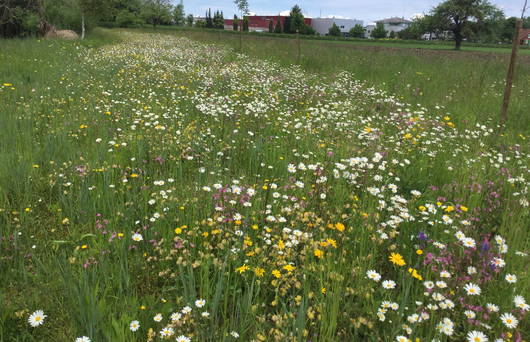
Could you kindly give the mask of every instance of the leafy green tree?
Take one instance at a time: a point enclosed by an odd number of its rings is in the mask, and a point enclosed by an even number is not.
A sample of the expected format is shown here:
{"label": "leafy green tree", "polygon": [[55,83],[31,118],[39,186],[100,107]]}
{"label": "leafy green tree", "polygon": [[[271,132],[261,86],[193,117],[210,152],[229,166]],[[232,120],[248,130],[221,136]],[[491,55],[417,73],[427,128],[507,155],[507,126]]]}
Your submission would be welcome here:
{"label": "leafy green tree", "polygon": [[394,39],[396,38],[396,34],[395,31],[390,31],[389,33],[389,37],[390,39]]}
{"label": "leafy green tree", "polygon": [[278,33],[279,34],[283,33],[281,17],[279,14],[277,20],[276,25],[274,31],[274,33]]}
{"label": "leafy green tree", "polygon": [[213,22],[213,20],[211,16],[211,9],[208,9],[208,12],[206,12],[205,19],[205,27],[208,28],[212,28],[214,27]]}
{"label": "leafy green tree", "polygon": [[249,5],[247,0],[234,0],[234,2],[242,15],[244,18],[244,16],[249,14]]}
{"label": "leafy green tree", "polygon": [[217,10],[214,15],[213,22],[213,24],[214,28],[219,29],[224,29],[224,16],[222,12],[222,11]]}
{"label": "leafy green tree", "polygon": [[143,11],[143,15],[147,22],[151,24],[156,28],[157,25],[163,24],[167,24],[171,22],[171,9],[172,9],[170,0],[145,0]]}
{"label": "leafy green tree", "polygon": [[269,33],[273,33],[274,31],[274,25],[273,20],[269,20],[269,25],[268,29]]}
{"label": "leafy green tree", "polygon": [[238,29],[238,19],[237,15],[234,14],[233,23],[233,29],[234,31],[238,31],[239,27]]}
{"label": "leafy green tree", "polygon": [[329,28],[329,35],[331,36],[335,36],[337,37],[342,35],[342,34],[339,27],[334,23],[333,23],[332,27]]}
{"label": "leafy green tree", "polygon": [[283,23],[283,32],[286,33],[293,33],[295,32],[291,32],[290,27],[291,29],[291,18],[290,16],[286,16]]}
{"label": "leafy green tree", "polygon": [[386,31],[383,23],[379,22],[380,23],[377,23],[375,28],[374,29],[371,34],[372,38],[378,39],[387,37],[387,31]]}
{"label": "leafy green tree", "polygon": [[303,16],[301,8],[297,5],[296,5],[291,8],[290,15],[289,14],[290,20],[290,27],[289,29],[291,33],[302,32],[305,25],[304,20],[304,16]]}
{"label": "leafy green tree", "polygon": [[194,18],[192,14],[190,14],[186,17],[186,21],[187,25],[191,27],[192,25],[193,27]]}
{"label": "leafy green tree", "polygon": [[12,37],[29,35],[38,33],[44,35],[49,27],[45,19],[44,12],[44,6],[42,0],[0,0],[0,37]]}
{"label": "leafy green tree", "polygon": [[182,0],[181,0],[179,4],[175,6],[174,10],[173,11],[173,18],[175,25],[179,26],[183,26],[185,23],[185,17],[184,6]]}
{"label": "leafy green tree", "polygon": [[497,9],[487,0],[445,0],[431,11],[435,26],[439,29],[445,31],[452,31],[455,43],[455,50],[460,50],[463,39],[477,32],[485,20],[494,15]]}
{"label": "leafy green tree", "polygon": [[243,19],[242,27],[242,31],[247,32],[249,31],[249,21],[248,16],[245,16]]}
{"label": "leafy green tree", "polygon": [[360,24],[356,24],[355,26],[350,29],[349,34],[350,37],[359,38],[364,38],[365,33],[365,29]]}

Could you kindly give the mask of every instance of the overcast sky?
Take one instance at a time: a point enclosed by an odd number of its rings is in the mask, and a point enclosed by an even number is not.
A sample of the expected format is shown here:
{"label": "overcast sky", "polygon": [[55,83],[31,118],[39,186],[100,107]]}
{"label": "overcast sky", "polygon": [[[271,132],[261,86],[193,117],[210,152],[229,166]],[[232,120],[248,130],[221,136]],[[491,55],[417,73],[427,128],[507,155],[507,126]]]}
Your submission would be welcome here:
{"label": "overcast sky", "polygon": [[[324,17],[331,16],[353,18],[362,20],[366,23],[376,20],[394,16],[409,18],[415,14],[425,13],[441,1],[435,0],[337,0],[331,1],[327,0],[248,0],[250,11],[257,14],[266,15],[276,15],[281,12],[289,10],[294,4],[298,4],[302,9],[305,15],[312,17],[317,17],[321,15]],[[225,18],[232,17],[237,10],[233,0],[183,0],[185,11],[187,14],[191,13],[195,15],[204,16],[205,11],[210,7],[213,11],[217,9],[222,10]],[[519,16],[525,0],[489,0],[494,4],[500,8],[509,16]],[[176,3],[180,0],[172,0]]]}

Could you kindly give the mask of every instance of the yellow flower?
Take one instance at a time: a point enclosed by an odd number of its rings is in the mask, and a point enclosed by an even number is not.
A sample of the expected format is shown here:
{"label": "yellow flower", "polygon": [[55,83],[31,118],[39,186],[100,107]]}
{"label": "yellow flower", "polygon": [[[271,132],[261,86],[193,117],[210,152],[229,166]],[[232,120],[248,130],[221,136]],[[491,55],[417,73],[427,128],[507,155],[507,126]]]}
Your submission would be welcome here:
{"label": "yellow flower", "polygon": [[258,277],[262,277],[264,275],[265,271],[264,269],[259,267],[255,267],[254,270],[255,275]]}
{"label": "yellow flower", "polygon": [[446,212],[450,212],[454,210],[454,207],[452,206],[447,206],[445,210]]}
{"label": "yellow flower", "polygon": [[318,258],[322,258],[324,256],[324,252],[323,251],[319,249],[315,249],[314,252],[314,256]]}
{"label": "yellow flower", "polygon": [[423,251],[421,249],[417,249],[419,250],[416,250],[416,254],[421,255],[423,254]]}
{"label": "yellow flower", "polygon": [[399,266],[403,266],[406,264],[403,258],[400,254],[396,253],[391,253],[390,257],[389,255],[389,260],[394,264],[398,265]]}
{"label": "yellow flower", "polygon": [[326,294],[326,290],[327,291],[325,287],[323,287],[322,286],[321,291],[322,294]]}
{"label": "yellow flower", "polygon": [[295,268],[294,266],[290,265],[286,265],[282,267],[284,268],[283,269],[289,272],[292,272]]}
{"label": "yellow flower", "polygon": [[277,278],[280,278],[281,276],[281,272],[279,270],[275,269],[270,273]]}
{"label": "yellow flower", "polygon": [[369,127],[365,127],[364,130],[367,134],[368,133],[372,132],[372,128]]}
{"label": "yellow flower", "polygon": [[345,228],[344,224],[343,224],[339,222],[340,223],[336,223],[335,226],[335,227],[338,231],[342,232],[346,229]]}
{"label": "yellow flower", "polygon": [[258,229],[258,225],[255,224],[250,227],[254,230],[257,230]]}
{"label": "yellow flower", "polygon": [[86,249],[89,247],[85,244],[81,246],[81,249]]}
{"label": "yellow flower", "polygon": [[251,268],[245,264],[243,264],[243,265],[237,268],[236,267],[236,272],[239,272],[241,274],[245,272]]}
{"label": "yellow flower", "polygon": [[468,210],[468,208],[464,206],[460,206],[460,208],[463,212],[467,212]]}
{"label": "yellow flower", "polygon": [[284,244],[283,240],[279,240],[278,245],[277,243],[278,249],[279,249],[281,250],[285,248],[285,244]]}
{"label": "yellow flower", "polygon": [[424,206],[422,205],[421,205],[417,208],[421,211],[424,211],[428,209]]}
{"label": "yellow flower", "polygon": [[10,87],[14,85],[10,83],[3,83],[3,86]]}
{"label": "yellow flower", "polygon": [[132,178],[136,178],[140,176],[139,175],[135,173],[133,173],[129,176]]}
{"label": "yellow flower", "polygon": [[413,138],[412,134],[408,133],[407,132],[404,136],[405,139],[412,139]]}
{"label": "yellow flower", "polygon": [[175,228],[174,232],[176,233],[174,234],[181,234],[182,233],[182,229],[180,227],[176,227],[178,228]]}

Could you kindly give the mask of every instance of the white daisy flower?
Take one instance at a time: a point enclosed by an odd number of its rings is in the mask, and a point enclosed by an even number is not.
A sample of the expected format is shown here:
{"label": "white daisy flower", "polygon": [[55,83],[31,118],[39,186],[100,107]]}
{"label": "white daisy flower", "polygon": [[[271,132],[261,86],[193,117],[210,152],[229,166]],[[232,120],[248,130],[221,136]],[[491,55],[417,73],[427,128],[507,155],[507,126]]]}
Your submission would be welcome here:
{"label": "white daisy flower", "polygon": [[75,342],[91,342],[91,339],[90,338],[86,336],[84,336],[76,338]]}
{"label": "white daisy flower", "polygon": [[139,242],[143,240],[143,239],[142,235],[138,233],[134,233],[132,236],[132,239],[137,242]]}
{"label": "white daisy flower", "polygon": [[174,333],[174,329],[170,327],[164,327],[160,332],[160,336],[163,337],[171,337]]}
{"label": "white daisy flower", "polygon": [[39,326],[43,324],[45,319],[48,316],[44,314],[43,310],[37,310],[30,315],[28,319],[28,323],[33,327],[35,327]]}
{"label": "white daisy flower", "polygon": [[203,299],[199,299],[195,301],[195,306],[199,308],[202,308],[206,303],[207,302]]}
{"label": "white daisy flower", "polygon": [[392,280],[386,280],[382,282],[382,284],[383,288],[388,289],[394,289],[396,287],[396,283]]}
{"label": "white daisy flower", "polygon": [[517,320],[515,316],[510,313],[505,313],[500,316],[500,318],[501,320],[506,327],[512,329],[517,327],[519,321]]}
{"label": "white daisy flower", "polygon": [[134,332],[138,330],[140,327],[140,325],[139,321],[135,320],[133,320],[130,324],[130,330]]}
{"label": "white daisy flower", "polygon": [[517,282],[517,278],[516,275],[512,274],[508,274],[505,276],[505,280],[509,283],[515,283]]}
{"label": "white daisy flower", "polygon": [[470,342],[487,342],[488,340],[487,336],[483,333],[479,331],[472,331],[467,334],[467,341]]}
{"label": "white daisy flower", "polygon": [[178,312],[176,312],[171,314],[170,318],[172,322],[175,322],[180,320],[182,316],[182,314]]}
{"label": "white daisy flower", "polygon": [[464,286],[464,290],[466,291],[467,295],[479,295],[481,294],[481,290],[479,286],[473,283],[469,283]]}
{"label": "white daisy flower", "polygon": [[178,337],[177,336],[176,341],[179,342],[190,342],[191,340],[191,339],[183,335],[182,335]]}
{"label": "white daisy flower", "polygon": [[381,279],[381,275],[374,270],[368,270],[367,273],[366,272],[368,278],[377,282]]}
{"label": "white daisy flower", "polygon": [[159,313],[157,314],[153,317],[153,319],[155,322],[159,322],[162,321],[163,317],[162,314]]}

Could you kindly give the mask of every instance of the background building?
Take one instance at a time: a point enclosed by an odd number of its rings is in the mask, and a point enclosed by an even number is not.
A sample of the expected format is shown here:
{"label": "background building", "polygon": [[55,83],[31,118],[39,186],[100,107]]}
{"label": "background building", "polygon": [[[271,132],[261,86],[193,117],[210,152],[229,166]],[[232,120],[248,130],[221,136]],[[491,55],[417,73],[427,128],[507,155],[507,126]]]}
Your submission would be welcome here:
{"label": "background building", "polygon": [[385,19],[377,21],[375,22],[378,23],[383,23],[386,31],[387,31],[387,34],[391,32],[397,33],[409,27],[412,22],[403,18],[396,17],[392,17],[392,18]]}
{"label": "background building", "polygon": [[358,24],[362,26],[364,21],[353,19],[329,18],[312,18],[311,21],[311,25],[319,35],[326,35],[329,33],[329,29],[333,26],[333,22],[337,25],[343,34],[347,34],[354,26]]}
{"label": "background building", "polygon": [[[277,24],[278,20],[278,16],[259,16],[253,15],[255,16],[247,16],[249,23],[249,31],[254,32],[268,32],[269,28],[269,22],[273,20],[273,27],[275,28]],[[233,30],[233,19],[225,19],[224,25],[226,30]],[[311,26],[312,20],[311,18],[304,18],[305,25]],[[286,16],[279,16],[282,23],[282,27],[284,27],[285,20]],[[239,19],[240,24],[243,22]]]}

